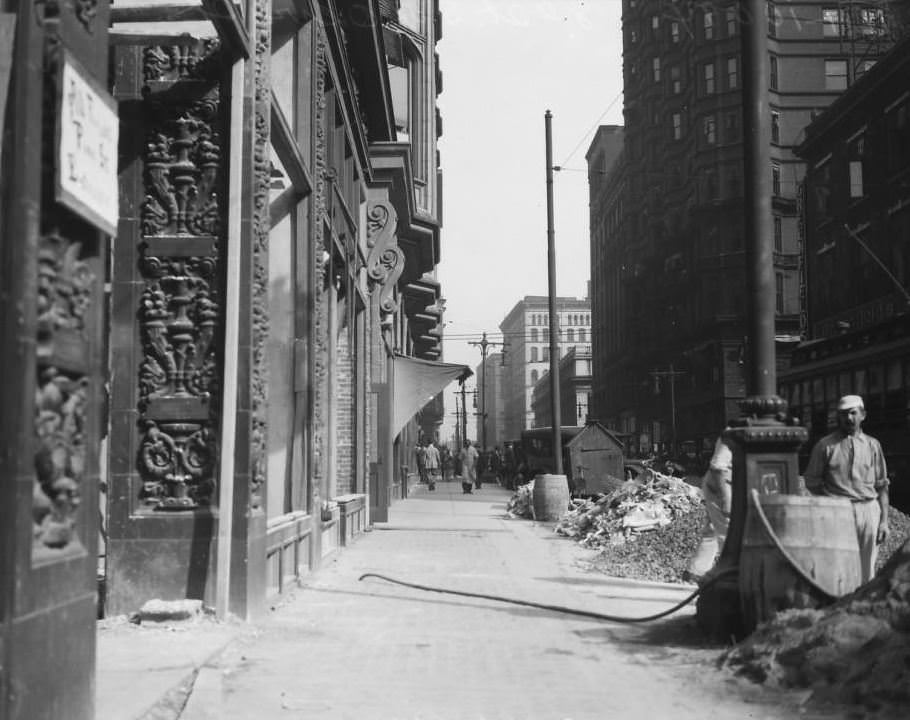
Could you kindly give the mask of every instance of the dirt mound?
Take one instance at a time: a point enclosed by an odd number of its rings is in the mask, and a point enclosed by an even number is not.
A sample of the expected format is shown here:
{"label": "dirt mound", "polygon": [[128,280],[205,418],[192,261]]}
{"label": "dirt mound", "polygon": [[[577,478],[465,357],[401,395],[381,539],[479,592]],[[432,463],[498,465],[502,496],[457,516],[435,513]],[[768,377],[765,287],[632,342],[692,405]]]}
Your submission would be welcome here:
{"label": "dirt mound", "polygon": [[[871,581],[825,609],[784,611],[758,627],[752,635],[726,652],[722,658],[722,665],[737,674],[761,683],[784,688],[810,688],[815,701],[841,703],[860,707],[883,718],[906,716],[910,711],[910,542],[906,541],[910,518],[891,510],[892,543],[904,540]],[[884,546],[882,555],[887,556],[891,547]]]}

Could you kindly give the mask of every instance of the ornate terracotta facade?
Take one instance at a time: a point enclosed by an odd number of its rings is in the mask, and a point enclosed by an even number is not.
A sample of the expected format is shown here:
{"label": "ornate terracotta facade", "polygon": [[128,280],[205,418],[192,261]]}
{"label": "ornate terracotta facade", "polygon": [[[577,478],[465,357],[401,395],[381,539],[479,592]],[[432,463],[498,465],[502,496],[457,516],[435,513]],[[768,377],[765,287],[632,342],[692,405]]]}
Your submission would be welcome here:
{"label": "ornate terracotta facade", "polygon": [[[93,623],[97,614],[130,613],[152,598],[199,598],[225,616],[256,617],[267,601],[350,539],[350,528],[384,520],[389,504],[406,492],[399,475],[414,423],[399,437],[391,432],[394,355],[439,356],[440,288],[434,277],[439,250],[434,54],[439,14],[434,0],[421,2],[420,23],[407,24],[391,6],[363,0],[291,3],[251,0],[242,13],[224,0],[207,0],[176,22],[155,4],[110,6],[105,0],[82,0],[68,5],[36,3],[16,29],[16,64],[4,176],[17,178],[21,199],[4,186],[0,216],[0,325],[5,369],[26,381],[19,387],[4,386],[0,411],[4,457],[16,460],[0,508],[3,532],[2,578],[17,578],[23,617],[9,617],[3,600],[1,641],[21,663],[0,677],[0,703],[12,697],[8,680],[26,688],[50,670],[66,677],[59,690],[74,703],[73,718],[92,718]],[[119,117],[117,178],[119,210],[104,226],[61,202],[56,180],[60,60],[63,46],[101,98],[108,92]],[[421,126],[400,142],[388,93],[390,68],[402,58],[384,53],[387,33],[402,35],[428,51],[414,77]],[[80,638],[48,658],[55,637]],[[36,640],[20,649],[6,628]],[[37,694],[27,716],[44,717]]]}

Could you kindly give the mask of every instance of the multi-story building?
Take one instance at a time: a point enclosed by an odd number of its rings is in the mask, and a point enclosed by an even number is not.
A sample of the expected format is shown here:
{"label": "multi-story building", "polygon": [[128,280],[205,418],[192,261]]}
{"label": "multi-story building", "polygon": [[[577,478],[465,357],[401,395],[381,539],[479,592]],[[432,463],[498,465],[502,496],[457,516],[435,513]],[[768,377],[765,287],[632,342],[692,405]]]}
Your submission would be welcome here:
{"label": "multi-story building", "polygon": [[[506,344],[505,368],[503,372],[504,426],[501,433],[504,440],[517,440],[521,431],[534,426],[532,403],[533,389],[542,374],[550,369],[550,326],[549,301],[547,296],[526,296],[513,307],[499,326]],[[590,344],[591,313],[589,300],[558,296],[555,300],[559,335],[558,340],[560,356],[576,345]]]}
{"label": "multi-story building", "polygon": [[[475,374],[475,381],[477,386],[476,419],[476,437],[481,444],[485,443],[486,448],[500,447],[507,438],[503,435],[504,419],[503,387],[504,357],[503,353],[494,353],[487,356],[485,360],[476,367]],[[484,413],[486,419],[484,424]]]}
{"label": "multi-story building", "polygon": [[[583,426],[588,421],[592,374],[592,358],[590,345],[579,345],[570,348],[560,360],[559,373],[560,424],[564,426]],[[552,396],[549,370],[542,375],[533,388],[532,407],[534,414],[534,427],[552,427]]]}
{"label": "multi-story building", "polygon": [[910,38],[897,45],[809,126],[798,152],[808,166],[803,195],[803,257],[807,339],[794,350],[790,369],[780,377],[781,395],[809,430],[811,438],[804,451],[835,425],[836,398],[844,394],[860,394],[864,398],[868,417],[863,427],[882,442],[893,481],[894,502],[905,508],[910,504],[910,446],[906,440],[910,418],[910,273],[910,99],[906,80],[910,74]]}
{"label": "multi-story building", "polygon": [[[417,432],[414,414],[449,381],[453,368],[439,363],[442,307],[435,269],[440,257],[441,200],[436,141],[440,126],[435,107],[441,79],[435,52],[441,23],[437,0],[326,0],[163,3],[140,0],[55,3],[2,3],[0,63],[3,150],[0,195],[0,363],[11,382],[0,383],[0,647],[0,717],[93,719],[96,618],[136,611],[150,598],[197,599],[227,615],[254,619],[299,576],[313,570],[367,524],[385,519],[404,452]],[[103,534],[100,583],[98,537]]]}
{"label": "multi-story building", "polygon": [[[598,133],[588,154],[591,189],[592,303],[594,310],[594,416],[649,443],[662,442],[709,450],[711,438],[729,418],[739,416],[738,402],[744,395],[746,285],[743,216],[742,74],[739,2],[665,2],[661,0],[624,0],[623,23],[625,121],[622,153],[616,156],[614,131]],[[780,0],[768,3],[767,31],[771,160],[776,326],[781,365],[800,333],[797,188],[806,165],[792,150],[802,139],[805,126],[871,66],[890,44],[889,2],[820,2]]]}

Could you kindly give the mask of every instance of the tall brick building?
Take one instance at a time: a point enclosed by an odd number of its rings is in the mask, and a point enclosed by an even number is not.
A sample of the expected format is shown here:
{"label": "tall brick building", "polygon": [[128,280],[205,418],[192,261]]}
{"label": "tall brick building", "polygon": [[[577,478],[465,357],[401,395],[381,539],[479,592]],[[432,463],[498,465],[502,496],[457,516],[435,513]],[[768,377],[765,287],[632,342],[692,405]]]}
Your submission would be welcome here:
{"label": "tall brick building", "polygon": [[[746,392],[742,364],[746,356],[745,292],[740,27],[737,3],[665,2],[661,0],[623,0],[624,130],[601,128],[587,153],[590,184],[594,377],[593,416],[651,446],[686,445],[686,452],[708,450],[713,436],[729,418],[739,416],[738,402]],[[891,44],[890,2],[819,2],[780,0],[768,3],[768,41],[772,197],[777,346],[781,368],[800,334],[798,205],[797,192],[806,165],[793,151],[810,121],[868,69]]]}

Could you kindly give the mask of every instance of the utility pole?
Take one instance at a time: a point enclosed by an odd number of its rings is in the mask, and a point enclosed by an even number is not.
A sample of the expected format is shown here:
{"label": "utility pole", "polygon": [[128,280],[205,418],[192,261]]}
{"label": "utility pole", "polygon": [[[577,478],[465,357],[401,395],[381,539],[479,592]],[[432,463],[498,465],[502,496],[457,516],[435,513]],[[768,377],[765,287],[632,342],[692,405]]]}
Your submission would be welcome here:
{"label": "utility pole", "polygon": [[472,341],[467,344],[474,346],[480,346],[482,355],[481,372],[481,447],[484,452],[486,449],[486,421],[485,396],[485,378],[487,349],[491,347],[504,345],[504,343],[498,342],[493,342],[488,340],[486,331],[484,331],[480,342]]}
{"label": "utility pole", "polygon": [[455,405],[456,410],[455,413],[456,417],[455,438],[456,450],[460,450],[463,445],[463,440],[461,436],[461,415],[462,411],[459,407],[459,399],[460,391],[454,392],[456,404]]}
{"label": "utility pole", "polygon": [[545,113],[546,190],[547,210],[548,286],[550,323],[549,334],[551,403],[552,429],[552,443],[554,455],[554,474],[563,475],[561,428],[559,373],[558,318],[556,308],[556,281],[553,182],[552,143],[552,114],[548,109]]}
{"label": "utility pole", "polygon": [[461,420],[462,422],[462,431],[461,436],[462,448],[467,439],[467,419],[466,396],[466,389],[464,381],[462,379],[460,394],[461,392],[462,410]]}
{"label": "utility pole", "polygon": [[671,418],[671,454],[674,458],[676,453],[677,433],[677,426],[675,390],[675,382],[676,378],[686,374],[685,371],[681,371],[675,370],[672,362],[667,370],[659,370],[651,371],[649,374],[656,379],[661,378],[669,378],[670,386]]}

